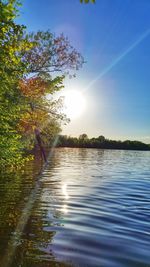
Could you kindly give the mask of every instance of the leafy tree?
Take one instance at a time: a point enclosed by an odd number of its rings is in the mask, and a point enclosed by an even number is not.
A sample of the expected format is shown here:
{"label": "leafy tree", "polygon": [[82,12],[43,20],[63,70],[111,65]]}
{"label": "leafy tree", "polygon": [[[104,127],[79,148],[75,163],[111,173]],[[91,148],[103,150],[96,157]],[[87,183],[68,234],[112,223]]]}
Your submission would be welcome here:
{"label": "leafy tree", "polygon": [[66,75],[70,77],[75,76],[75,72],[81,67],[84,61],[82,57],[70,44],[67,38],[63,34],[57,37],[49,31],[29,34],[25,34],[25,27],[17,24],[14,21],[18,13],[18,3],[14,0],[0,1],[0,60],[1,64],[0,69],[0,120],[1,124],[0,137],[0,167],[8,165],[15,166],[24,161],[23,154],[27,148],[31,148],[34,143],[35,136],[45,159],[41,135],[47,143],[60,129],[60,122],[66,118],[61,112],[62,104],[62,98],[55,102],[52,98],[49,102],[46,97],[47,94],[52,94],[59,90],[63,87],[63,81]]}
{"label": "leafy tree", "polygon": [[85,134],[81,134],[79,137],[80,140],[87,140],[88,138],[87,134],[83,133]]}
{"label": "leafy tree", "polygon": [[102,135],[97,138],[100,143],[103,143],[105,141],[105,137]]}
{"label": "leafy tree", "polygon": [[31,43],[35,43],[36,45],[26,53],[24,57],[24,62],[29,65],[28,66],[28,72],[34,74],[41,73],[39,74],[48,73],[60,73],[59,76],[63,74],[64,75],[68,75],[69,73],[70,77],[71,77],[75,76],[75,72],[81,67],[84,62],[84,60],[80,53],[75,50],[71,45],[67,37],[65,37],[62,33],[61,35],[57,37],[48,30],[48,31],[45,32],[39,31],[36,33],[32,33],[28,35],[27,36]]}
{"label": "leafy tree", "polygon": [[22,77],[26,70],[26,67],[20,55],[24,51],[31,49],[32,44],[23,36],[24,31],[24,27],[16,24],[14,20],[17,15],[17,5],[16,1],[0,1],[0,63],[1,61],[0,68],[0,122],[1,126],[0,131],[0,166],[1,168],[7,165],[14,165],[19,164],[23,161],[22,154],[23,144],[21,141],[21,136],[18,132],[16,126],[18,120],[20,116],[20,112],[22,104],[22,100],[20,97],[20,91],[18,87],[18,80]]}
{"label": "leafy tree", "polygon": [[71,77],[75,75],[75,71],[79,69],[82,65],[84,61],[82,56],[71,46],[67,38],[62,35],[56,37],[48,31],[44,32],[38,32],[35,34],[31,34],[26,37],[35,45],[23,55],[23,61],[27,66],[28,74],[30,74],[31,78],[27,78],[27,77],[20,82],[20,88],[22,93],[26,99],[28,106],[28,110],[27,112],[21,121],[22,125],[29,134],[34,132],[42,154],[45,161],[46,157],[42,143],[41,134],[45,136],[45,140],[47,134],[47,140],[49,139],[50,133],[54,132],[52,129],[53,124],[55,130],[55,135],[60,129],[60,121],[65,119],[65,117],[61,112],[62,103],[62,99],[55,101],[46,99],[47,94],[53,94],[57,91],[61,90],[63,86],[63,81],[66,75],[68,75]]}
{"label": "leafy tree", "polygon": [[85,3],[86,4],[91,2],[92,3],[96,3],[96,0],[80,0],[80,3]]}
{"label": "leafy tree", "polygon": [[[62,88],[64,76],[68,74],[73,76],[75,71],[82,65],[83,59],[79,53],[71,46],[67,38],[62,35],[58,37],[49,32],[38,32],[35,34],[25,34],[25,26],[17,25],[14,21],[18,13],[18,3],[14,0],[8,1],[0,1],[0,18],[1,22],[0,27],[0,90],[0,120],[1,124],[0,137],[0,155],[1,159],[0,166],[8,165],[12,165],[20,164],[23,160],[22,155],[25,148],[29,148],[34,143],[34,133],[39,143],[41,142],[39,133],[49,138],[50,134],[47,132],[51,131],[51,136],[60,130],[60,125],[59,120],[64,119],[64,115],[59,112],[62,105],[62,101],[47,101],[46,96],[47,93],[52,94]],[[52,78],[51,73],[61,72],[61,75],[56,75]]]}
{"label": "leafy tree", "polygon": [[[55,82],[50,80],[39,77],[34,77],[26,79],[20,81],[20,89],[26,101],[26,109],[18,124],[18,128],[23,136],[23,139],[27,141],[30,148],[34,143],[35,137],[41,151],[41,154],[46,162],[46,155],[42,144],[44,140],[47,145],[48,145],[56,134],[60,131],[60,125],[59,120],[64,119],[64,115],[58,112],[61,106],[61,100],[55,101],[48,101],[46,98],[47,93],[53,92],[53,93],[61,87],[61,79],[55,79]],[[44,139],[41,139],[41,132]],[[57,84],[59,81],[59,87]]]}

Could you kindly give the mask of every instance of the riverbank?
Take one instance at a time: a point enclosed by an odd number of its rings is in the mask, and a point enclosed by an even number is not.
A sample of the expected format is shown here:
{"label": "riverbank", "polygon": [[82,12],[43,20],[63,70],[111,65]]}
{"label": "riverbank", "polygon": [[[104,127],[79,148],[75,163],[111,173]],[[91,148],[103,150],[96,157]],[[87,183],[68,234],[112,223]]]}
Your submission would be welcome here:
{"label": "riverbank", "polygon": [[105,149],[124,150],[135,150],[146,151],[150,151],[150,144],[146,144],[142,142],[138,141],[134,140],[136,141],[126,140],[127,141],[113,140],[107,139],[103,136],[100,136],[96,138],[95,137],[91,138],[88,138],[86,134],[82,134],[84,135],[80,135],[79,138],[67,136],[65,135],[60,135],[59,137],[57,146],[60,147],[82,148],[92,148]]}

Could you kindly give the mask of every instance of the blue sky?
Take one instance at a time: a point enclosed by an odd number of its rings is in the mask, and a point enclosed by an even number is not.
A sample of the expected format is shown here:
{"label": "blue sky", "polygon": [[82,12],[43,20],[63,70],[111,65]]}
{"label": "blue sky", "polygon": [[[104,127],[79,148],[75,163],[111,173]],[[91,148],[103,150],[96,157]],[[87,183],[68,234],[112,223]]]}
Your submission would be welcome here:
{"label": "blue sky", "polygon": [[62,32],[68,36],[73,46],[81,52],[87,62],[77,74],[77,78],[66,81],[66,88],[71,88],[83,91],[86,99],[87,105],[85,112],[77,119],[72,121],[69,125],[63,128],[63,134],[78,135],[85,132],[90,136],[95,136],[104,135],[108,138],[119,139],[138,139],[145,142],[150,143],[150,14],[150,0],[96,0],[96,4],[80,4],[80,0],[24,0],[19,21],[27,26],[28,31],[46,30],[49,29],[57,34]]}

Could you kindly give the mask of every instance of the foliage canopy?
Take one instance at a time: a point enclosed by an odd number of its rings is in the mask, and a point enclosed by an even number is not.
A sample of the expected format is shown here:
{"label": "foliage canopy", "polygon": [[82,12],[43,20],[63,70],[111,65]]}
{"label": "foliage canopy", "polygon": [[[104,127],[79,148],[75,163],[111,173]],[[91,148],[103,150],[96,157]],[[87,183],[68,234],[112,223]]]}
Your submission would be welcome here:
{"label": "foliage canopy", "polygon": [[51,95],[63,88],[63,82],[66,75],[74,76],[76,71],[81,67],[84,62],[83,58],[71,45],[66,37],[62,34],[57,37],[49,31],[44,32],[40,31],[36,33],[27,34],[25,30],[25,26],[19,25],[15,22],[18,12],[19,1],[11,0],[6,1],[0,1],[0,90],[0,122],[1,126],[0,131],[0,169],[6,166],[19,166],[26,160],[30,158],[24,156],[27,149],[31,149],[37,140],[42,146],[41,135],[48,144],[56,134],[60,131],[61,121],[67,121],[65,115],[61,112],[63,103],[61,99],[55,100],[52,99],[48,101],[46,97],[48,93]]}

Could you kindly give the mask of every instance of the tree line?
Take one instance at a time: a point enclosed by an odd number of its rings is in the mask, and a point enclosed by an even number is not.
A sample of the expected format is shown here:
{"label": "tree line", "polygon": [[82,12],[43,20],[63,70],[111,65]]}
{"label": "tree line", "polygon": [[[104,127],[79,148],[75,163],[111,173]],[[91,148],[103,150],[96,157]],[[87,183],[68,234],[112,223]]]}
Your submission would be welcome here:
{"label": "tree line", "polygon": [[[64,80],[66,76],[73,77],[78,69],[81,67],[84,62],[83,58],[79,52],[71,45],[67,37],[62,34],[57,36],[49,31],[40,31],[32,33],[28,33],[25,26],[16,23],[16,19],[19,14],[19,4],[17,0],[0,0],[0,170],[8,166],[13,167],[21,166],[26,160],[30,160],[31,156],[27,155],[26,151],[30,151],[37,142],[44,160],[45,156],[43,146],[43,141],[47,146],[58,132],[60,132],[61,124],[67,120],[62,111],[63,103],[62,99],[54,100],[53,95],[55,92],[61,90],[64,86]],[[51,96],[48,101],[47,94]]]}
{"label": "tree line", "polygon": [[91,148],[110,149],[114,149],[133,150],[150,150],[150,145],[139,141],[132,141],[128,140],[124,141],[119,141],[107,139],[103,136],[102,135],[96,138],[95,137],[91,138],[88,138],[87,134],[83,134],[78,137],[72,137],[64,135],[61,135],[59,136],[58,147],[72,147],[87,148]]}

